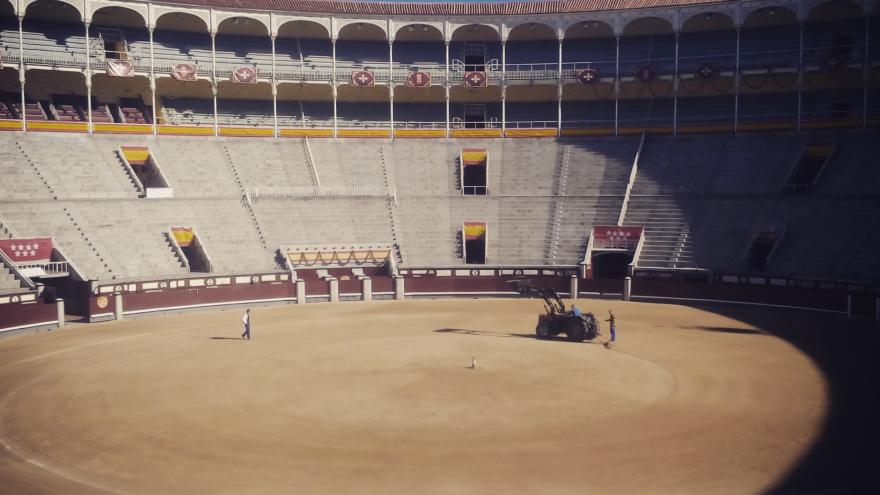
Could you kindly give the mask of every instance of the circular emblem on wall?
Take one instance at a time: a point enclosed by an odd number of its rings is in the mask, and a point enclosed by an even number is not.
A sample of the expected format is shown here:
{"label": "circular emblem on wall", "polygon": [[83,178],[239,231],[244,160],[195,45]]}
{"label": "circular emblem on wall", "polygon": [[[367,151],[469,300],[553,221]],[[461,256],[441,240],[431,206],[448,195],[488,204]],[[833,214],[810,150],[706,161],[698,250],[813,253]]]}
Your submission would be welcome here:
{"label": "circular emblem on wall", "polygon": [[109,302],[108,298],[105,296],[99,296],[96,300],[96,304],[99,309],[104,309],[108,306]]}
{"label": "circular emblem on wall", "polygon": [[589,85],[596,81],[598,81],[600,77],[600,73],[598,69],[592,68],[589,68],[578,71],[576,78],[578,83],[585,85]]}
{"label": "circular emblem on wall", "polygon": [[260,280],[259,276],[254,275],[253,277],[252,275],[251,282],[254,283],[258,283]]}
{"label": "circular emblem on wall", "polygon": [[465,85],[471,87],[485,87],[487,84],[487,77],[485,72],[478,71],[465,72],[464,81]]}
{"label": "circular emblem on wall", "polygon": [[209,286],[213,286],[215,284],[215,280],[213,279],[207,279],[206,281],[206,285]]}
{"label": "circular emblem on wall", "polygon": [[650,67],[646,66],[637,70],[635,74],[636,78],[643,82],[650,82],[656,77],[656,73],[654,69]]}
{"label": "circular emblem on wall", "polygon": [[374,85],[375,81],[374,75],[370,72],[365,70],[357,71],[352,73],[351,78],[352,83],[354,86],[365,87],[370,87]]}
{"label": "circular emblem on wall", "polygon": [[695,74],[697,78],[704,79],[710,79],[716,76],[718,72],[717,68],[711,64],[702,64],[696,67]]}
{"label": "circular emblem on wall", "polygon": [[19,296],[12,296],[11,298],[11,302],[14,303],[15,303],[19,302],[20,298]]}
{"label": "circular emblem on wall", "polygon": [[830,53],[823,59],[822,64],[827,70],[835,70],[839,68],[843,65],[843,60],[838,55],[834,53]]}
{"label": "circular emblem on wall", "polygon": [[407,85],[411,87],[425,87],[430,86],[431,82],[430,74],[426,72],[416,71],[417,72],[412,72],[407,75]]}

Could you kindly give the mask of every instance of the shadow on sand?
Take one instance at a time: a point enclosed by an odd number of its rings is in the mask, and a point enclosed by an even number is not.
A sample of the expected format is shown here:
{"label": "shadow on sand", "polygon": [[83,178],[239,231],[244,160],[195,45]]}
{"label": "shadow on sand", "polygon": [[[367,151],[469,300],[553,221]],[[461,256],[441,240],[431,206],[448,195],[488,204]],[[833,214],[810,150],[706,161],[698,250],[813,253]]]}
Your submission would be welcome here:
{"label": "shadow on sand", "polygon": [[[457,334],[496,337],[507,338],[518,338],[538,340],[535,334],[531,333],[493,332],[481,330],[450,328],[434,329],[434,333],[455,333]],[[585,344],[600,344],[601,334],[600,337],[592,341],[576,342],[570,342],[563,336],[550,337],[542,340],[552,342],[562,342],[570,344],[582,343]]]}
{"label": "shadow on sand", "polygon": [[208,338],[211,340],[235,340],[237,341],[242,340],[246,340],[239,337],[231,337],[216,336]]}

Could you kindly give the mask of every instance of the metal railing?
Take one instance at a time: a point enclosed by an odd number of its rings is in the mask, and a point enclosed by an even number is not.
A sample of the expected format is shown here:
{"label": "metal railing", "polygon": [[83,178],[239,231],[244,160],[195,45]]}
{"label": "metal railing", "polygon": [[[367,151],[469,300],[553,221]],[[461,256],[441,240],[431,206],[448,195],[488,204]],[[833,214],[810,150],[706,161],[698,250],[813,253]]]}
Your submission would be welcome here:
{"label": "metal railing", "polygon": [[69,273],[69,264],[65,261],[60,262],[50,262],[34,263],[18,264],[19,270],[24,270],[36,268],[44,271],[46,275],[65,275]]}
{"label": "metal railing", "polygon": [[445,121],[433,122],[402,121],[394,121],[394,129],[438,129],[445,130],[446,125]]}
{"label": "metal railing", "polygon": [[327,187],[250,187],[247,191],[247,196],[255,200],[262,198],[288,198],[311,197],[388,197],[387,190],[383,187],[359,186],[331,186]]}

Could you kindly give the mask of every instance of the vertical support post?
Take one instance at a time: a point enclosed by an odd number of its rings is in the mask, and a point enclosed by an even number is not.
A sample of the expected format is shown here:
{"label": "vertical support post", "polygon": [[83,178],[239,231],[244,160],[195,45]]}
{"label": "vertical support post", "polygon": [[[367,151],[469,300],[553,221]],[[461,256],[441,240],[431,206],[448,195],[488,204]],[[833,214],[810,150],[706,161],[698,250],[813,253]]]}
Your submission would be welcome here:
{"label": "vertical support post", "polygon": [[507,87],[506,68],[506,42],[503,38],[501,42],[502,54],[502,68],[501,91],[502,117],[501,121],[502,131],[502,137],[506,137],[506,91]]}
{"label": "vertical support post", "polygon": [[847,294],[847,318],[849,319],[853,319],[853,307],[852,294]]}
{"label": "vertical support post", "polygon": [[578,299],[579,286],[578,275],[570,275],[570,299]]}
{"label": "vertical support post", "polygon": [[389,78],[388,82],[389,94],[389,100],[390,110],[389,114],[390,118],[390,137],[393,141],[394,137],[394,96],[393,64],[393,38],[389,38]]}
{"label": "vertical support post", "polygon": [[339,302],[339,283],[338,279],[334,277],[329,279],[329,284],[330,302],[333,303]]}
{"label": "vertical support post", "polygon": [[450,83],[449,78],[450,74],[449,67],[449,41],[445,39],[445,82],[444,86],[445,90],[445,111],[446,115],[445,120],[445,135],[447,139],[450,137]]}
{"label": "vertical support post", "polygon": [[563,38],[560,37],[558,41],[558,53],[557,76],[557,137],[561,137],[562,127],[562,108],[563,86],[563,76],[562,72],[563,56]]}
{"label": "vertical support post", "polygon": [[630,301],[631,297],[632,278],[628,276],[624,278],[623,299],[625,301]]}
{"label": "vertical support post", "polygon": [[297,304],[306,304],[307,300],[306,293],[305,281],[302,279],[297,279],[295,283],[296,283],[296,300]]}
{"label": "vertical support post", "polygon": [[272,88],[273,110],[274,123],[273,124],[273,136],[277,138],[279,134],[277,100],[276,63],[276,36],[272,34],[271,38],[272,62],[272,75],[271,82]]}
{"label": "vertical support post", "polygon": [[123,320],[123,297],[121,293],[115,293],[114,296],[114,316],[117,321]]}
{"label": "vertical support post", "polygon": [[332,74],[331,78],[332,90],[333,120],[333,135],[334,139],[338,138],[338,126],[337,103],[337,85],[336,62],[336,39],[335,36],[331,38],[332,52]]}
{"label": "vertical support post", "polygon": [[64,300],[59,298],[60,299],[56,299],[56,307],[57,327],[62,329],[65,325],[65,307]]}
{"label": "vertical support post", "polygon": [[26,80],[24,58],[23,29],[23,24],[24,12],[18,14],[19,28],[19,80],[21,88],[21,119],[22,131],[26,131],[26,124],[27,120],[25,108],[26,106],[26,101],[25,90]]}
{"label": "vertical support post", "polygon": [[863,83],[864,87],[863,92],[863,118],[862,127],[867,129],[868,119],[868,105],[869,101],[868,96],[868,87],[870,79],[870,61],[869,57],[870,39],[870,14],[866,12],[865,15],[865,33],[863,61]]}
{"label": "vertical support post", "polygon": [[678,131],[678,92],[680,76],[679,75],[679,55],[680,33],[677,29],[674,34],[675,41],[674,54],[674,68],[673,91],[673,135],[677,135]]}
{"label": "vertical support post", "polygon": [[395,296],[395,300],[404,300],[405,296],[405,288],[404,277],[400,276],[395,276],[394,279]]}
{"label": "vertical support post", "polygon": [[362,301],[372,301],[372,281],[370,277],[362,277]]}
{"label": "vertical support post", "polygon": [[619,35],[615,37],[616,43],[615,68],[614,100],[614,136],[619,136],[619,104],[620,82],[620,41],[621,37]]}
{"label": "vertical support post", "polygon": [[90,135],[93,131],[92,102],[92,89],[90,51],[91,40],[89,36],[89,30],[90,22],[84,22],[85,30],[85,53],[86,57],[85,64],[85,79],[87,90],[87,128]]}
{"label": "vertical support post", "polygon": [[214,122],[214,134],[215,136],[219,135],[219,127],[218,106],[217,97],[218,89],[216,69],[216,45],[215,41],[216,35],[212,28],[211,37],[212,59],[212,94],[213,100]]}
{"label": "vertical support post", "polygon": [[[157,130],[156,105],[156,85],[155,70],[154,47],[154,27],[149,27],[150,59],[150,79],[151,101],[151,111],[152,133],[153,135],[157,135],[158,129]],[[152,4],[148,4],[149,7]]]}
{"label": "vertical support post", "polygon": [[798,131],[801,130],[802,118],[803,79],[804,75],[804,21],[802,17],[800,20],[799,49],[798,77],[797,80],[798,84],[797,93],[797,118],[796,127]]}
{"label": "vertical support post", "polygon": [[733,126],[734,134],[738,133],[739,127],[739,106],[740,90],[741,68],[741,26],[736,26],[736,46],[734,80],[734,121]]}

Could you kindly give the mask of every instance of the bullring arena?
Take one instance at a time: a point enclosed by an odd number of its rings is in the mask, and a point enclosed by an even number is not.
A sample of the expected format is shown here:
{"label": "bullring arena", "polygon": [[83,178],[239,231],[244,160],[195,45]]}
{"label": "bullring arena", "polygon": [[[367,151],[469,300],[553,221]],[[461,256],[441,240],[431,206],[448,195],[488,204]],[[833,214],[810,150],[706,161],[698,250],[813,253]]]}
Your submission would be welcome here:
{"label": "bullring arena", "polygon": [[2,342],[2,481],[7,493],[278,493],[294,491],[314,493],[766,493],[785,480],[816,445],[831,414],[829,379],[814,358],[783,338],[793,331],[804,341],[841,319],[751,310],[715,311],[680,306],[599,300],[580,301],[581,307],[616,310],[621,322],[618,345],[609,351],[597,343],[534,340],[531,323],[541,306],[537,301],[484,299],[362,303],[255,308],[253,341],[240,340],[239,311],[192,313],[10,337]]}
{"label": "bullring arena", "polygon": [[880,318],[880,170],[876,156],[880,119],[880,6],[877,0],[361,1],[349,0],[0,0],[0,494],[316,493],[741,494],[877,494],[878,341]]}

